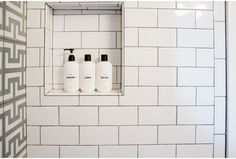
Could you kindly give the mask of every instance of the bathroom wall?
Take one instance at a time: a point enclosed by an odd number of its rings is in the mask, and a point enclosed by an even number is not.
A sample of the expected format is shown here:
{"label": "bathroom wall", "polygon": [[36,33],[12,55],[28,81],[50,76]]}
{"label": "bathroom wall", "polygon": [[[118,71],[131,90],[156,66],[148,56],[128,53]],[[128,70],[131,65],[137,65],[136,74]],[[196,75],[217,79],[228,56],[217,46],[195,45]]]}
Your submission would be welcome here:
{"label": "bathroom wall", "polygon": [[25,157],[26,155],[26,99],[25,101],[26,95],[25,83],[26,79],[25,75],[26,63],[26,2],[0,2],[0,131],[0,157]]}
{"label": "bathroom wall", "polygon": [[137,2],[124,2],[124,21],[125,31],[123,56],[125,60],[124,79],[124,96],[44,96],[44,58],[45,6],[44,2],[28,2],[27,45],[27,145],[28,157],[224,157],[225,147],[225,64],[226,60],[225,53],[225,25],[224,2],[205,2],[201,1],[185,2],[166,1],[156,2],[141,1]]}

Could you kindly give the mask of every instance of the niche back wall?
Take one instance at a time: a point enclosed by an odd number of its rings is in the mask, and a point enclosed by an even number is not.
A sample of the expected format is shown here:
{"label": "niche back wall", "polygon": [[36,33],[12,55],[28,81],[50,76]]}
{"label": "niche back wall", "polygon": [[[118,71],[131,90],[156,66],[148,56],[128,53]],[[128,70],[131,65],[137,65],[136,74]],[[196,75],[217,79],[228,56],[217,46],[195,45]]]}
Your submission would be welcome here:
{"label": "niche back wall", "polygon": [[44,96],[44,60],[45,2],[28,2],[27,42],[27,64],[27,103],[28,157],[224,157],[225,147],[225,62],[225,27],[224,2],[200,2],[196,1],[188,2],[163,1],[157,2],[141,1],[137,2],[124,2],[124,24],[125,28],[124,47],[122,54],[125,58],[124,96]]}

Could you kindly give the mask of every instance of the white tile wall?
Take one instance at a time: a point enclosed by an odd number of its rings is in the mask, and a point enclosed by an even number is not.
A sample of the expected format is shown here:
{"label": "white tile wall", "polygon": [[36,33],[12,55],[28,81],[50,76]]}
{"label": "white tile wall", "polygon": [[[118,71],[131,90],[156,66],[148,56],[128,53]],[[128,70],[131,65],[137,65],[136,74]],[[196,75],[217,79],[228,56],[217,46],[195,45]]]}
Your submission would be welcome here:
{"label": "white tile wall", "polygon": [[200,145],[177,145],[177,157],[182,158],[190,158],[194,157],[199,158],[212,158],[213,156],[213,145],[204,145],[198,144]]}
{"label": "white tile wall", "polygon": [[60,157],[63,158],[97,158],[98,156],[98,147],[96,146],[61,146],[60,149]]}
{"label": "white tile wall", "polygon": [[175,6],[176,3],[173,1],[139,1],[139,7],[142,8],[175,8],[176,4]]}
{"label": "white tile wall", "polygon": [[43,77],[44,79],[43,72],[43,68],[41,67],[42,68],[38,67],[34,67],[36,68],[27,68],[26,71],[26,85],[29,86],[43,86]]}
{"label": "white tile wall", "polygon": [[32,158],[58,158],[59,156],[59,147],[57,146],[28,146],[27,149],[27,157]]}
{"label": "white tile wall", "polygon": [[226,107],[225,109],[226,98],[224,97],[216,97],[215,100],[215,133],[218,134],[224,134],[225,132],[225,127],[226,125],[225,126],[226,115],[225,117],[226,113]]}
{"label": "white tile wall", "polygon": [[28,21],[27,26],[29,28],[35,28],[40,27],[40,10],[27,10],[27,17]]}
{"label": "white tile wall", "polygon": [[140,145],[139,148],[139,157],[144,158],[173,158],[175,157],[176,147],[175,145]]}
{"label": "white tile wall", "polygon": [[178,1],[177,4],[177,8],[192,9],[207,10],[211,10],[213,7],[213,2],[209,1]]}
{"label": "white tile wall", "polygon": [[120,31],[121,29],[121,16],[119,15],[100,15],[99,18],[100,18],[99,29],[102,31]]}
{"label": "white tile wall", "polygon": [[196,11],[196,27],[199,28],[213,28],[213,12],[211,11]]}
{"label": "white tile wall", "polygon": [[99,157],[104,158],[136,158],[137,156],[137,147],[135,146],[103,146],[99,147],[99,149],[100,152]]}
{"label": "white tile wall", "polygon": [[53,37],[53,48],[81,48],[81,33],[79,32],[54,32]]}
{"label": "white tile wall", "polygon": [[53,29],[55,31],[64,31],[65,27],[64,29],[64,24],[65,16],[61,15],[55,15],[53,18],[53,24],[54,22]]}
{"label": "white tile wall", "polygon": [[214,157],[217,158],[224,158],[225,156],[225,135],[215,135],[214,144]]}
{"label": "white tile wall", "polygon": [[214,23],[215,29],[214,35],[215,37],[215,58],[225,58],[225,23],[223,22],[216,22]]}
{"label": "white tile wall", "polygon": [[27,126],[27,143],[30,144],[40,144],[40,127],[38,126]]}
{"label": "white tile wall", "polygon": [[214,50],[212,49],[197,49],[197,66],[200,67],[213,67],[214,65]]}
{"label": "white tile wall", "polygon": [[129,86],[130,85],[138,85],[138,67],[125,67],[125,85]]}
{"label": "white tile wall", "polygon": [[213,142],[214,138],[214,126],[202,125],[201,126],[197,126],[196,129],[196,143],[213,143],[214,141]]}
{"label": "white tile wall", "polygon": [[214,94],[214,87],[198,87],[197,90],[197,105],[214,105],[215,101]]}
{"label": "white tile wall", "polygon": [[125,32],[125,40],[124,38],[125,42],[125,46],[138,46],[138,28],[127,28]]}
{"label": "white tile wall", "polygon": [[[27,29],[27,47],[44,47],[44,29]],[[38,38],[35,38],[36,37]]]}
{"label": "white tile wall", "polygon": [[39,88],[37,87],[27,87],[26,91],[27,93],[26,97],[26,101],[28,106],[39,106],[40,104],[40,97]]}
{"label": "white tile wall", "polygon": [[225,76],[223,76],[221,75],[226,73],[225,66],[226,68],[225,64],[225,60],[223,59],[216,59],[215,62],[215,96],[225,96],[226,94],[226,87],[225,82],[226,84],[226,80]]}

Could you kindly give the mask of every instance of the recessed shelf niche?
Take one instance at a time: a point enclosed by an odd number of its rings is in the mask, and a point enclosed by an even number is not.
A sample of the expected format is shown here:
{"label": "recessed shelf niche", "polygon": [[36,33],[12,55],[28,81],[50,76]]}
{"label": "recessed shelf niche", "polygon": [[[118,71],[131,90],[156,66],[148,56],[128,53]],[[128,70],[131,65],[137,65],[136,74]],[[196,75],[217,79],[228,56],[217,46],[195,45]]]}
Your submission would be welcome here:
{"label": "recessed shelf niche", "polygon": [[[122,54],[123,41],[122,39],[124,38],[122,28],[123,23],[122,20],[122,2],[49,2],[51,3],[46,3],[45,8],[45,61],[44,65],[45,69],[45,95],[121,95],[122,93],[124,80],[123,71],[124,62]],[[69,93],[64,91],[63,70],[64,63],[67,62],[68,54],[64,54],[64,49],[71,48],[75,49],[75,55],[77,62],[82,63],[85,54],[91,54],[93,62],[97,63],[101,54],[108,54],[109,60],[113,66],[113,89],[111,92],[103,93],[99,92],[87,93],[83,92]]]}

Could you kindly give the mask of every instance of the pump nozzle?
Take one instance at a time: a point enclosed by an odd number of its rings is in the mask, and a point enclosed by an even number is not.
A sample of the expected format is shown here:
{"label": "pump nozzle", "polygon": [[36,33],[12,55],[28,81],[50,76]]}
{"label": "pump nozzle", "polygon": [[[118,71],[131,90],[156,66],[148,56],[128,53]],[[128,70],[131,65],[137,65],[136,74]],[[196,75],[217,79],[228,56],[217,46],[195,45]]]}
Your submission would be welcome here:
{"label": "pump nozzle", "polygon": [[75,61],[75,58],[73,54],[74,49],[70,48],[72,49],[64,49],[64,51],[69,50],[70,52],[70,54],[68,58],[68,61]]}

